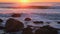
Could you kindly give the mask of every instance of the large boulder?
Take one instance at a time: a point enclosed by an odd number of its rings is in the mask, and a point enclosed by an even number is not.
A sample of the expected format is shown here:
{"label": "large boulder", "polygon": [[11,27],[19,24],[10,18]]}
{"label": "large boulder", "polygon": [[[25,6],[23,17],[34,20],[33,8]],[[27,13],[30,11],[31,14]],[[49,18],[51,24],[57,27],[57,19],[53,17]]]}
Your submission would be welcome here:
{"label": "large boulder", "polygon": [[15,19],[11,18],[10,18],[6,21],[5,30],[7,32],[16,32],[22,30],[24,28],[24,24],[21,22]]}

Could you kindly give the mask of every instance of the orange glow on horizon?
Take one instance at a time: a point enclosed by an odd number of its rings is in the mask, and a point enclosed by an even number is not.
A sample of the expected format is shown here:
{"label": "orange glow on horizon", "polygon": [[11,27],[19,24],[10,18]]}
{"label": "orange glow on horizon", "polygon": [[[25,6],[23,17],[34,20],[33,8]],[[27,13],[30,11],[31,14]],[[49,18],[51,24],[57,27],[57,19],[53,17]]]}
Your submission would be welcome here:
{"label": "orange glow on horizon", "polygon": [[4,2],[2,3],[6,2],[10,3],[8,2],[12,3],[11,2],[15,3],[19,3],[21,7],[28,7],[29,5],[29,3],[40,2],[60,2],[60,0],[0,0],[0,2]]}
{"label": "orange glow on horizon", "polygon": [[[60,2],[60,0],[30,0],[31,2]],[[21,0],[0,0],[0,2],[18,2],[21,1]],[[26,0],[24,0],[24,3]],[[29,0],[27,0],[28,2]],[[22,0],[23,1],[23,0]]]}
{"label": "orange glow on horizon", "polygon": [[30,0],[21,0],[19,1],[25,3],[30,2]]}
{"label": "orange glow on horizon", "polygon": [[21,7],[28,7],[29,5],[30,2],[31,4],[30,0],[20,0],[19,2]]}

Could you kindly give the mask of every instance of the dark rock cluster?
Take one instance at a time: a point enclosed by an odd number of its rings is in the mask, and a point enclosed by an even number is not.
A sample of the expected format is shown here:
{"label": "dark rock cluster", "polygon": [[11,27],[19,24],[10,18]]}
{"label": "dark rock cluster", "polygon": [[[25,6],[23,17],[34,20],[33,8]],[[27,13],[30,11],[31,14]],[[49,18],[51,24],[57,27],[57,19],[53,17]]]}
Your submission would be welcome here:
{"label": "dark rock cluster", "polygon": [[[17,32],[22,31],[21,34],[58,34],[57,29],[54,28],[48,25],[46,26],[40,27],[36,30],[34,31],[36,32],[33,32],[34,28],[33,30],[30,26],[27,26],[25,29],[24,26],[23,22],[20,21],[16,19],[10,18],[6,21],[6,23],[4,29],[5,33],[4,34],[13,32]],[[33,23],[39,23],[43,24],[43,21],[36,21]],[[30,21],[31,19],[30,18],[26,18],[25,21]],[[2,22],[4,21],[0,19],[0,22]],[[1,27],[0,26],[0,28],[1,28]]]}

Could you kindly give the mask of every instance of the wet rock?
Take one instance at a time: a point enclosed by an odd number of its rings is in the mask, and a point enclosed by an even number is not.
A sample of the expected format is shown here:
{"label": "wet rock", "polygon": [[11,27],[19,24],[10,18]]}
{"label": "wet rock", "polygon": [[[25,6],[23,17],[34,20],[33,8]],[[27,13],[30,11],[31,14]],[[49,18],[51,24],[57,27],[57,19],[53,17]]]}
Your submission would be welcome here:
{"label": "wet rock", "polygon": [[[1,18],[0,21],[0,25],[2,24],[3,20]],[[5,29],[4,28],[3,26],[0,26],[0,31],[1,29]]]}
{"label": "wet rock", "polygon": [[36,34],[49,34],[49,30],[48,30],[44,28],[40,28],[36,30],[35,33]]}
{"label": "wet rock", "polygon": [[1,20],[0,18],[0,22],[3,22],[2,18]]}
{"label": "wet rock", "polygon": [[48,29],[50,33],[51,34],[58,34],[58,33],[57,29],[52,27],[48,25],[46,26],[45,26],[42,28]]}
{"label": "wet rock", "polygon": [[48,24],[50,24],[50,22],[45,22]]}
{"label": "wet rock", "polygon": [[25,28],[24,27],[22,34],[33,34],[32,29],[29,27]]}
{"label": "wet rock", "polygon": [[22,30],[24,28],[24,24],[21,22],[15,19],[11,18],[10,18],[6,21],[5,30],[7,32],[16,32]]}
{"label": "wet rock", "polygon": [[59,24],[60,24],[60,22],[56,22]]}
{"label": "wet rock", "polygon": [[44,30],[42,31],[46,34],[58,34],[57,30],[55,28],[51,27],[49,25],[45,26],[39,29]]}
{"label": "wet rock", "polygon": [[43,24],[45,22],[41,21],[35,21],[32,23],[39,24]]}
{"label": "wet rock", "polygon": [[15,13],[11,16],[14,17],[21,17],[21,14]]}
{"label": "wet rock", "polygon": [[0,30],[6,29],[5,28],[5,27],[0,26]]}
{"label": "wet rock", "polygon": [[39,27],[41,28],[37,30],[36,29],[35,34],[58,34],[57,30],[55,28],[51,27],[48,25],[49,26]]}
{"label": "wet rock", "polygon": [[25,18],[25,21],[31,21],[31,18]]}

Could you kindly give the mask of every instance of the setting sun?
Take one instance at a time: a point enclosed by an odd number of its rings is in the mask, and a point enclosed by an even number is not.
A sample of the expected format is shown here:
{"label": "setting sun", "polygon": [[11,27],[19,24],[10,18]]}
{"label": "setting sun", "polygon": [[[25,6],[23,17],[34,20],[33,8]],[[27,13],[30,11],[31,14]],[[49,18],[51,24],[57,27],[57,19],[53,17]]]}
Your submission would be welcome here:
{"label": "setting sun", "polygon": [[20,0],[20,2],[25,2],[23,3],[30,2],[29,0],[28,0]]}
{"label": "setting sun", "polygon": [[30,2],[31,4],[30,0],[19,0],[20,6],[23,7],[27,7],[29,4]]}
{"label": "setting sun", "polygon": [[20,0],[20,3],[24,4],[28,4],[31,3],[30,0]]}

